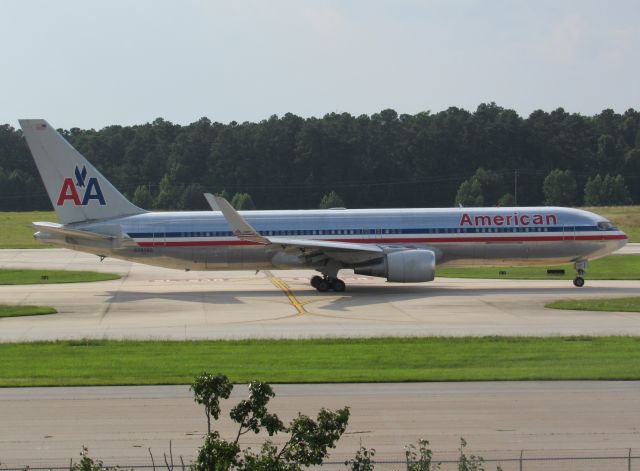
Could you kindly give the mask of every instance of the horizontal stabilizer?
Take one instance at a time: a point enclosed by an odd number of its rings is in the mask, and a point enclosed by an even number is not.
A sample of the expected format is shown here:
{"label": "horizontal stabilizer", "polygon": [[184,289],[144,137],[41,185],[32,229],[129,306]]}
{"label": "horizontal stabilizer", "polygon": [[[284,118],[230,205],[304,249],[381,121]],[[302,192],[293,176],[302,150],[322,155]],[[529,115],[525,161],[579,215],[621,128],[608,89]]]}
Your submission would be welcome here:
{"label": "horizontal stabilizer", "polygon": [[49,222],[35,222],[31,225],[39,231],[42,232],[61,235],[67,237],[73,237],[93,240],[110,241],[115,240],[116,236],[103,234],[87,231],[67,228],[63,225]]}

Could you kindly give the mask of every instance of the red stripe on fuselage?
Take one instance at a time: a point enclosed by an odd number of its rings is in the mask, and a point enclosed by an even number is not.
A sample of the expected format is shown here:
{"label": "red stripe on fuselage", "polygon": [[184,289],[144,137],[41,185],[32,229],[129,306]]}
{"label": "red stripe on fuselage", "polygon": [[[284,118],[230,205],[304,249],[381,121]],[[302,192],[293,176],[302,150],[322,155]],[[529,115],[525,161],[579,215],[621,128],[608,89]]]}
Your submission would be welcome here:
{"label": "red stripe on fuselage", "polygon": [[[330,242],[363,243],[378,244],[382,243],[387,244],[418,243],[464,243],[475,242],[498,243],[539,242],[576,241],[591,241],[624,240],[629,239],[625,234],[615,235],[553,236],[531,236],[527,237],[521,236],[497,237],[468,237],[426,238],[389,238],[367,239],[308,239],[311,240],[325,240]],[[140,247],[166,246],[171,247],[216,246],[240,246],[263,245],[255,242],[240,240],[227,240],[223,241],[215,240],[207,240],[203,241],[170,241],[162,242],[158,241],[148,242],[137,242]]]}

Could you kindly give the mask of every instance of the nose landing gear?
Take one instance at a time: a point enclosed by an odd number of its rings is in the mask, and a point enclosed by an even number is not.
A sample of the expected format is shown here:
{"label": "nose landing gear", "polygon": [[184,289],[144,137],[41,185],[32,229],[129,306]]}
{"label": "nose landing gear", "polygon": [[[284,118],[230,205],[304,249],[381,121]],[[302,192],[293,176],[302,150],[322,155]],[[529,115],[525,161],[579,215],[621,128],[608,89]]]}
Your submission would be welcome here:
{"label": "nose landing gear", "polygon": [[574,287],[583,287],[585,283],[584,276],[585,275],[588,262],[586,261],[579,261],[574,264],[576,271],[576,276],[573,281]]}
{"label": "nose landing gear", "polygon": [[344,282],[338,278],[326,276],[322,277],[317,275],[311,278],[311,286],[316,289],[320,292],[326,292],[330,290],[337,292],[342,292],[345,290],[346,286]]}

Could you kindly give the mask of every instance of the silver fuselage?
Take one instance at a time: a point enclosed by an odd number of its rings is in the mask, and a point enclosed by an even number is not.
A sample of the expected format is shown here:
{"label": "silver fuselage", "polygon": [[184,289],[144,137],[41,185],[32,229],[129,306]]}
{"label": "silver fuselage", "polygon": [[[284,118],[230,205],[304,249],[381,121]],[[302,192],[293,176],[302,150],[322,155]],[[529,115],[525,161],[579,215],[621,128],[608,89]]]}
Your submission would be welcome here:
{"label": "silver fuselage", "polygon": [[[406,248],[426,248],[435,251],[438,266],[484,266],[545,265],[592,260],[610,254],[627,243],[627,236],[598,215],[587,211],[557,207],[520,208],[387,209],[264,211],[247,211],[240,213],[263,236],[291,236],[297,239],[315,239],[380,245],[393,251],[394,246]],[[221,212],[151,212],[113,219],[77,224],[75,228],[114,236],[110,242],[78,240],[68,237],[37,233],[36,239],[76,250],[169,268],[196,270],[263,269],[278,268],[315,268],[314,260],[298,257],[294,251],[289,256],[269,245],[262,245],[235,238]],[[343,268],[354,268],[344,264]]]}

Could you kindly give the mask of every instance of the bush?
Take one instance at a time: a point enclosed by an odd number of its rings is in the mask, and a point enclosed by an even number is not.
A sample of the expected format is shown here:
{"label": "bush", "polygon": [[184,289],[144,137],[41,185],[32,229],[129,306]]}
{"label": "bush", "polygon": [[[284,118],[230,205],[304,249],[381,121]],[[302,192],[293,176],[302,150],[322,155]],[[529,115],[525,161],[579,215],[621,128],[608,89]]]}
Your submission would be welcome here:
{"label": "bush", "polygon": [[[334,412],[322,408],[316,419],[300,414],[286,426],[276,414],[269,413],[267,407],[269,402],[275,395],[270,385],[255,380],[249,384],[249,398],[240,401],[230,412],[230,418],[239,426],[234,440],[224,440],[217,431],[211,432],[211,417],[218,420],[220,412],[220,399],[229,398],[233,386],[225,375],[203,373],[196,378],[191,387],[194,393],[194,400],[205,407],[208,431],[204,444],[200,449],[192,469],[204,471],[233,469],[237,470],[268,471],[296,471],[312,465],[321,465],[328,454],[328,449],[333,448],[346,429],[349,417],[349,409],[345,407]],[[265,432],[271,437],[280,433],[287,433],[289,437],[280,449],[269,440],[265,441],[259,451],[255,452],[248,448],[242,450],[239,441],[241,437],[249,432],[258,433]]]}
{"label": "bush", "polygon": [[585,205],[590,206],[623,205],[632,203],[628,191],[623,178],[620,174],[616,176],[606,175],[603,177],[597,174],[594,178],[589,178],[585,186]]}
{"label": "bush", "polygon": [[467,207],[480,207],[484,205],[484,198],[480,182],[477,179],[473,178],[465,181],[460,185],[456,195],[455,202],[455,206],[461,205]]}
{"label": "bush", "polygon": [[251,210],[255,209],[255,205],[249,193],[236,193],[233,197],[231,201],[231,205],[237,210]]}
{"label": "bush", "polygon": [[334,190],[322,196],[319,206],[320,209],[325,209],[345,207],[345,204],[343,200]]}
{"label": "bush", "polygon": [[147,185],[141,185],[136,188],[132,199],[132,203],[141,208],[146,209],[153,209],[153,197]]}
{"label": "bush", "polygon": [[549,205],[572,206],[576,204],[577,190],[577,186],[575,178],[572,172],[568,170],[555,169],[546,176],[543,185],[543,190],[545,198],[545,204]]}

